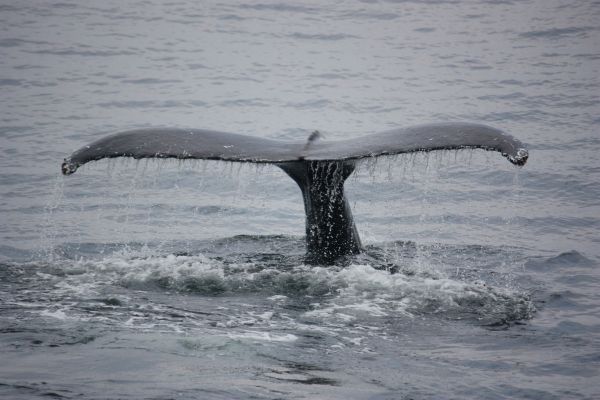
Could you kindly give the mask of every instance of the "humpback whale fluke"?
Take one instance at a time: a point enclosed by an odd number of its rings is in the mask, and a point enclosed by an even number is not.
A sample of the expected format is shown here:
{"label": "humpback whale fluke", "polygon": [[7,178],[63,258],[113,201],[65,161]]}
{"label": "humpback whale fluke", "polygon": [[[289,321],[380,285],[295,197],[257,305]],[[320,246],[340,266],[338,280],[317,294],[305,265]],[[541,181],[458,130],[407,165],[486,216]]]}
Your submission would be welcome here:
{"label": "humpback whale fluke", "polygon": [[76,151],[64,160],[61,168],[64,175],[72,174],[82,165],[90,161],[116,157],[198,159],[275,164],[289,175],[300,187],[304,201],[306,216],[307,261],[312,263],[329,264],[342,256],[360,252],[361,244],[344,191],[344,182],[354,170],[357,159],[414,152],[475,148],[499,152],[515,165],[525,165],[529,154],[520,141],[497,129],[485,125],[468,123],[441,123],[421,125],[391,130],[363,137],[330,142],[322,141],[319,131],[314,131],[305,142],[283,141],[252,137],[244,135],[206,130],[166,128],[141,129],[122,132],[102,138]]}

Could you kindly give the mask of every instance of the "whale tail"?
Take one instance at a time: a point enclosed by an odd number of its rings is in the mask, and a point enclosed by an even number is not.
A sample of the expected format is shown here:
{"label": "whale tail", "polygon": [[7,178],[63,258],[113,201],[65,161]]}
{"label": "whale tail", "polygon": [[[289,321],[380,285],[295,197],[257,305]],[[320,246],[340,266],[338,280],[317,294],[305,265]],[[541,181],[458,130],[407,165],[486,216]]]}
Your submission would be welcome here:
{"label": "whale tail", "polygon": [[229,133],[206,130],[163,128],[133,130],[114,134],[94,142],[76,151],[63,161],[61,168],[64,175],[75,173],[79,166],[91,161],[114,157],[200,159],[273,164],[285,171],[298,185],[302,193],[306,215],[306,225],[307,263],[330,264],[342,256],[361,252],[361,243],[344,190],[344,182],[354,170],[356,161],[364,158],[415,152],[475,148],[499,152],[515,165],[525,165],[529,154],[520,141],[497,129],[483,125],[466,123],[445,123],[421,125],[392,130],[359,138],[328,142],[322,140],[319,131],[313,132],[305,142],[280,141]]}

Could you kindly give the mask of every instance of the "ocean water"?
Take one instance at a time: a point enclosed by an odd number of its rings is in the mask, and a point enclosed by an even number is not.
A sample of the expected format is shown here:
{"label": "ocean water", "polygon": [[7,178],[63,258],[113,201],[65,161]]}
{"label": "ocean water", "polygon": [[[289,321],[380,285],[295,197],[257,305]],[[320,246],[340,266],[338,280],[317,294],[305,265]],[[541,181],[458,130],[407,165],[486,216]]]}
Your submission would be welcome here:
{"label": "ocean water", "polygon": [[[54,398],[108,399],[600,399],[600,40],[600,1],[485,1],[469,0],[393,1],[199,2],[28,1],[0,3],[0,397],[10,399]],[[420,123],[470,120],[503,129],[526,143],[531,158],[524,168],[513,167],[500,154],[481,151],[436,152],[363,161],[345,186],[366,253],[330,267],[304,265],[304,214],[300,192],[291,179],[274,167],[203,161],[162,161],[104,160],[88,164],[72,176],[62,177],[59,163],[72,151],[108,133],[139,127],[162,126],[205,128],[276,139],[303,140],[316,128],[332,141]]]}

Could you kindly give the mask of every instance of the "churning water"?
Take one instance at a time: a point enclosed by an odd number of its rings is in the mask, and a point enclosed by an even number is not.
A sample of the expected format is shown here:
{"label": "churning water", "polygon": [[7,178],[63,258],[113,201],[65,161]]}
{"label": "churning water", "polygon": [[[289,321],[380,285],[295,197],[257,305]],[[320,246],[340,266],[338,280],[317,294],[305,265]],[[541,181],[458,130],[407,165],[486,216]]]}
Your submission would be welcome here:
{"label": "churning water", "polygon": [[[389,1],[203,2],[3,2],[0,6],[0,167],[0,396],[8,398],[155,399],[310,398],[407,399],[591,399],[600,397],[600,161],[600,3],[592,1]],[[71,151],[109,132],[145,126],[170,126],[206,128],[271,138],[303,140],[316,128],[329,140],[360,136],[400,126],[437,121],[471,121],[492,125],[515,135],[530,148],[530,164],[517,170],[498,154],[481,151],[446,152],[363,161],[345,186],[366,252],[332,268],[304,265],[304,216],[300,191],[284,173],[272,167],[209,162],[105,160],[87,165],[71,177],[60,177],[60,161]]]}

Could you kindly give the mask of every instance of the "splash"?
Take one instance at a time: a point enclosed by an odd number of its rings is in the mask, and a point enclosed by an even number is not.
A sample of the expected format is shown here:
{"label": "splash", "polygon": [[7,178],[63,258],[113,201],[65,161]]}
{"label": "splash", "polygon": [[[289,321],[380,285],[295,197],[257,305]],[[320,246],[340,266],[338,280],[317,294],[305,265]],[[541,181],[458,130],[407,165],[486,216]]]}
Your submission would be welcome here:
{"label": "splash", "polygon": [[[517,288],[494,285],[480,279],[461,280],[434,267],[401,268],[391,271],[366,264],[352,264],[348,266],[317,267],[300,264],[275,266],[261,258],[254,260],[216,259],[201,255],[162,255],[145,248],[139,251],[118,252],[99,260],[81,259],[47,269],[45,279],[52,282],[55,294],[88,298],[106,296],[107,291],[124,290],[150,294],[171,293],[204,297],[236,298],[241,295],[257,296],[275,308],[255,310],[233,319],[231,315],[224,320],[217,318],[216,326],[228,327],[281,322],[280,312],[289,307],[303,311],[296,318],[294,323],[328,325],[370,325],[375,319],[389,318],[412,319],[419,316],[427,316],[449,320],[464,320],[483,325],[500,325],[531,318],[536,308],[528,294]],[[120,308],[122,302],[118,300],[109,305]]]}

